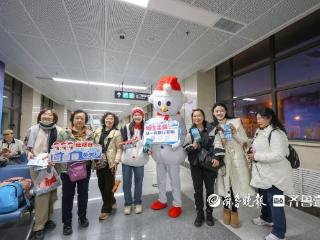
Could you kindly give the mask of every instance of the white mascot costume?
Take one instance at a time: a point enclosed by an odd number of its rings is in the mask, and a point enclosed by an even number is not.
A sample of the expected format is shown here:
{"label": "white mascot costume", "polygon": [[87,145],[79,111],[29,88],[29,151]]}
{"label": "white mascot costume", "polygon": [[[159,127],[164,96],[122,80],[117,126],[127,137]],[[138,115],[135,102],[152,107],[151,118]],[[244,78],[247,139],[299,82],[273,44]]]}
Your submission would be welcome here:
{"label": "white mascot costume", "polygon": [[[151,208],[154,210],[159,210],[167,207],[166,186],[167,173],[170,179],[173,197],[172,207],[168,210],[168,215],[173,218],[179,217],[182,212],[180,173],[180,164],[186,159],[186,153],[183,148],[183,142],[187,133],[187,132],[184,120],[180,115],[179,111],[187,99],[183,94],[179,83],[176,76],[167,76],[160,79],[157,86],[149,98],[149,102],[151,102],[157,115],[146,122],[146,127],[151,125],[155,126],[162,125],[165,130],[167,125],[168,127],[175,125],[177,134],[174,136],[180,136],[172,142],[169,141],[164,143],[160,142],[152,142],[151,147],[151,154],[156,163],[157,181],[159,193],[159,199],[152,203]],[[159,134],[159,129],[155,129],[155,134]],[[150,135],[144,137],[146,138],[150,137]]]}

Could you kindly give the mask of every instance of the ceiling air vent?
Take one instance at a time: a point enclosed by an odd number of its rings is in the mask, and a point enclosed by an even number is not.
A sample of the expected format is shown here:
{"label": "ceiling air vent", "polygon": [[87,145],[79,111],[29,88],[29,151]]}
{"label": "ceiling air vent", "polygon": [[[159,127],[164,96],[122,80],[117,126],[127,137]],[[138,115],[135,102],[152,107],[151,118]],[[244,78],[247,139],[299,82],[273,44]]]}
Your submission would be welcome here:
{"label": "ceiling air vent", "polygon": [[219,20],[213,26],[213,27],[227,32],[234,33],[238,32],[244,25],[224,18],[222,18]]}

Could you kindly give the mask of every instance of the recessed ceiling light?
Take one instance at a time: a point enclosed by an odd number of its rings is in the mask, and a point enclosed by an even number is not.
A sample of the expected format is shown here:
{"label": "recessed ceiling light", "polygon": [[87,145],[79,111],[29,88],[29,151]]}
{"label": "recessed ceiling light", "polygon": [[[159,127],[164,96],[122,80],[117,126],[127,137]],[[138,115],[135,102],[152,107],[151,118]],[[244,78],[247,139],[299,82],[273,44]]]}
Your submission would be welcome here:
{"label": "recessed ceiling light", "polygon": [[89,81],[77,80],[70,79],[58,78],[52,78],[54,81],[59,82],[71,83],[84,84],[92,85],[103,86],[118,88],[122,88],[134,89],[143,90],[147,90],[147,87],[143,86],[127,85],[116,84],[112,83],[102,82]]}
{"label": "recessed ceiling light", "polygon": [[149,0],[119,0],[121,1],[129,3],[140,6],[141,7],[146,8],[148,6]]}
{"label": "recessed ceiling light", "polygon": [[74,102],[81,103],[89,103],[100,104],[113,105],[117,105],[130,106],[130,104],[126,103],[119,103],[111,102],[97,101],[81,100],[74,100]]}

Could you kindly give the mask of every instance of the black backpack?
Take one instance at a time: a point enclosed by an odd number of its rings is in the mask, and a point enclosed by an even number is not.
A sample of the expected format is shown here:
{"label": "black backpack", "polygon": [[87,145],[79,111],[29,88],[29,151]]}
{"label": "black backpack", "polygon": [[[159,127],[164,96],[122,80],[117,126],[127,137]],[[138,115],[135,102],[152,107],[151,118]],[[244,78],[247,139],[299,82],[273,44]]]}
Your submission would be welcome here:
{"label": "black backpack", "polygon": [[[287,156],[286,157],[288,161],[289,161],[292,168],[295,169],[299,168],[300,164],[300,162],[298,154],[294,148],[289,143],[288,147],[289,151],[289,155]],[[268,139],[270,145],[271,138],[271,135],[274,130],[278,130],[277,129],[273,129],[270,133]]]}

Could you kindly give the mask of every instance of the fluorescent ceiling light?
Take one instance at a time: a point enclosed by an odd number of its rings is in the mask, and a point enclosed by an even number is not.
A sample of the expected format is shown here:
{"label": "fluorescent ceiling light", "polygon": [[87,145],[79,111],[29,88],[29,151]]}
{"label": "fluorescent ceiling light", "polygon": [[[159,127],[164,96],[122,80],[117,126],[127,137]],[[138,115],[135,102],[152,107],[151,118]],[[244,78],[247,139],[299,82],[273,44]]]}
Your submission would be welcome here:
{"label": "fluorescent ceiling light", "polygon": [[3,98],[8,98],[8,97],[4,95]]}
{"label": "fluorescent ceiling light", "polygon": [[197,95],[197,92],[187,91],[185,91],[184,94],[191,95]]}
{"label": "fluorescent ceiling light", "polygon": [[245,98],[242,100],[247,101],[256,101],[256,99],[252,98]]}
{"label": "fluorescent ceiling light", "polygon": [[84,84],[88,84],[88,81],[74,80],[70,79],[56,78],[51,78],[55,81],[60,82],[75,83]]}
{"label": "fluorescent ceiling light", "polygon": [[[52,78],[54,81],[61,82],[71,83],[86,84],[90,85],[105,86],[109,87],[122,88],[122,85],[120,84],[109,83],[103,82],[88,81],[78,80],[69,79],[59,78]],[[123,88],[136,89],[143,90],[147,90],[147,87],[143,86],[125,85],[123,85]]]}
{"label": "fluorescent ceiling light", "polygon": [[74,100],[74,102],[81,103],[89,103],[100,104],[113,105],[117,105],[130,106],[130,104],[126,103],[120,103],[110,102],[96,101],[80,100]]}
{"label": "fluorescent ceiling light", "polygon": [[107,110],[97,109],[82,109],[86,111],[101,112],[119,112],[119,113],[124,111],[111,110]]}
{"label": "fluorescent ceiling light", "polygon": [[150,0],[119,0],[121,1],[129,3],[140,6],[140,7],[147,8],[149,1]]}

